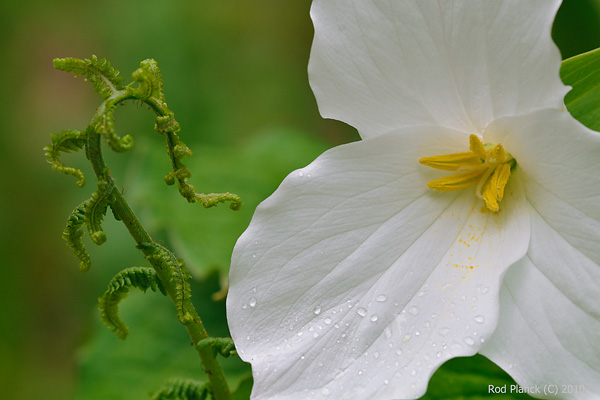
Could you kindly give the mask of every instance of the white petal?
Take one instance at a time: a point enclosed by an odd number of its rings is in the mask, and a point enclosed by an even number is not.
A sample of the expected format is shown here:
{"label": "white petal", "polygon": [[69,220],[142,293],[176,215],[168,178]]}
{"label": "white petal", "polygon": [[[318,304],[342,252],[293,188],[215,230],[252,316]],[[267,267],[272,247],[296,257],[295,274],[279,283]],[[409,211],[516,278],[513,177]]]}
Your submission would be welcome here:
{"label": "white petal", "polygon": [[315,0],[310,12],[316,29],[309,66],[310,81],[322,116],[341,120],[357,128],[364,139],[406,126],[439,125],[471,133],[481,133],[489,122],[501,116],[521,114],[544,107],[560,107],[567,89],[559,79],[560,55],[550,36],[551,27],[561,0],[524,1],[520,0],[492,1],[468,0],[445,1],[431,0]]}
{"label": "white petal", "polygon": [[[529,255],[508,270],[501,293],[500,318],[497,329],[492,338],[480,352],[504,369],[524,388],[557,386],[560,399],[597,399],[600,395],[600,315],[598,283],[600,279],[600,267],[575,250],[536,213],[532,221],[532,240],[539,242],[531,251],[535,253],[544,250],[543,254]],[[568,278],[566,282],[553,282],[552,270],[559,263],[564,275]],[[543,397],[532,393],[536,397]]]}
{"label": "white petal", "polygon": [[474,354],[495,329],[498,313],[498,293],[502,276],[508,266],[524,256],[529,240],[529,221],[518,174],[508,185],[500,214],[488,213],[471,189],[453,193],[438,193],[426,188],[426,181],[439,176],[439,172],[417,164],[420,157],[464,150],[465,137],[456,138],[460,133],[438,128],[428,128],[398,132],[338,147],[325,153],[309,166],[288,176],[274,195],[259,206],[249,227],[236,244],[230,275],[230,289],[227,306],[231,332],[241,357],[252,363],[255,382],[252,399],[365,399],[416,398],[422,395],[434,370],[450,357]]}
{"label": "white petal", "polygon": [[501,316],[498,329],[484,354],[503,367],[523,386],[556,384],[561,389],[563,385],[585,386],[585,393],[579,389],[559,393],[562,398],[591,399],[600,397],[600,209],[600,135],[582,126],[567,113],[556,110],[545,110],[526,117],[500,121],[494,130],[505,133],[495,137],[505,142],[521,168],[526,194],[532,213],[531,242],[527,258],[509,270],[502,295]]}

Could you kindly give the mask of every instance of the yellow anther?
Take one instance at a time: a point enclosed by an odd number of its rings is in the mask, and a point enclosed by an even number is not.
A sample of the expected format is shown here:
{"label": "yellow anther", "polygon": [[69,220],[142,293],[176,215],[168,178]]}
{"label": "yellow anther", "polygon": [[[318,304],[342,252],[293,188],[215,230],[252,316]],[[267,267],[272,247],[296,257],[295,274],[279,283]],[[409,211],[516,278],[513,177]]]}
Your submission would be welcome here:
{"label": "yellow anther", "polygon": [[486,152],[483,144],[477,135],[471,134],[470,137],[470,151],[475,154],[480,158],[485,161],[486,156]]}
{"label": "yellow anther", "polygon": [[474,152],[465,152],[463,153],[457,153],[445,155],[421,158],[419,162],[424,165],[434,168],[442,170],[455,171],[463,169],[467,166],[474,166],[481,165],[482,161]]}
{"label": "yellow anther", "polygon": [[486,169],[483,165],[468,171],[448,176],[429,182],[428,187],[438,191],[452,191],[462,189],[477,184],[480,180],[481,176],[485,173]]}
{"label": "yellow anther", "polygon": [[506,154],[502,145],[499,144],[495,146],[488,153],[487,158],[491,161],[498,163],[502,163],[505,162],[506,158]]}
{"label": "yellow anther", "polygon": [[493,211],[499,211],[499,203],[502,199],[504,195],[504,189],[510,176],[510,166],[507,164],[500,164],[495,170],[492,176],[487,183],[483,192],[482,197],[489,209]]}
{"label": "yellow anther", "polygon": [[477,135],[470,135],[469,152],[449,154],[445,155],[421,158],[419,163],[441,170],[458,171],[458,173],[429,182],[428,187],[438,191],[451,191],[463,189],[477,184],[476,192],[477,196],[484,200],[487,208],[493,211],[499,211],[499,203],[504,195],[504,189],[509,179],[511,167],[515,165],[515,161],[510,154],[506,153],[502,145],[483,144]]}

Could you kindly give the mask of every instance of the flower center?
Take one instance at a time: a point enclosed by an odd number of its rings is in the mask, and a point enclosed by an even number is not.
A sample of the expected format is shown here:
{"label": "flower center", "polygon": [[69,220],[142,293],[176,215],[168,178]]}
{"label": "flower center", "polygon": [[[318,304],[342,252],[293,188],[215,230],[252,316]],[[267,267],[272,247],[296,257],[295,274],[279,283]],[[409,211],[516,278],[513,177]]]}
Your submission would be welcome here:
{"label": "flower center", "polygon": [[438,191],[452,191],[462,189],[477,184],[476,194],[479,198],[483,199],[488,209],[495,211],[499,211],[499,203],[504,195],[504,189],[510,176],[510,171],[516,164],[516,160],[499,144],[483,144],[477,135],[471,134],[470,139],[470,144],[468,152],[421,158],[419,162],[424,165],[442,170],[459,172],[427,183],[428,187]]}

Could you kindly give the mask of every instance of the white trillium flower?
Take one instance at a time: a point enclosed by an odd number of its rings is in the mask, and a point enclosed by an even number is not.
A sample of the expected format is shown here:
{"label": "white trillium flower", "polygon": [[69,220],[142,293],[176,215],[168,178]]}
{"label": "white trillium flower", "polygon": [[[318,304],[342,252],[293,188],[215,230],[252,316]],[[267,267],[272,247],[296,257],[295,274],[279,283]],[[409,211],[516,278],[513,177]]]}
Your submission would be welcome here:
{"label": "white trillium flower", "polygon": [[566,399],[598,399],[600,393],[600,135],[577,122],[565,109],[563,98],[568,89],[559,79],[560,55],[549,34],[560,0],[314,0],[311,12],[316,31],[309,66],[310,81],[323,116],[347,122],[357,128],[363,140],[328,150],[307,167],[290,174],[272,196],[259,205],[249,227],[237,242],[233,255],[227,304],[230,329],[241,358],[251,363],[255,381],[252,399],[410,399],[422,396],[434,371],[450,358],[481,353],[503,368],[523,387],[538,385],[584,385],[585,393],[560,393]]}

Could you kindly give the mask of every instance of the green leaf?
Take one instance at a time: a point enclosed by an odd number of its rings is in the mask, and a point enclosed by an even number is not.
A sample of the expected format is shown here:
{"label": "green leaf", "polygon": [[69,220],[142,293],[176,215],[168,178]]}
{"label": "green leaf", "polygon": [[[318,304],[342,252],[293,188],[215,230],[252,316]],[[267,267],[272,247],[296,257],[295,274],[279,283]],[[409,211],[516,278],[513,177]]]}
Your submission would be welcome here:
{"label": "green leaf", "polygon": [[[482,399],[505,400],[534,399],[526,394],[519,393],[515,382],[507,373],[486,358],[480,355],[451,359],[439,368],[430,380],[427,393],[419,400],[478,400]],[[490,384],[501,391],[497,394],[490,390]]]}
{"label": "green leaf", "polygon": [[164,155],[164,149],[147,142],[145,147],[138,143],[138,160],[132,164],[131,176],[126,180],[133,183],[126,193],[132,205],[151,233],[166,232],[170,243],[178,256],[184,259],[189,270],[194,276],[204,276],[209,271],[216,268],[225,273],[228,269],[232,252],[235,242],[248,225],[256,206],[276,189],[286,175],[295,169],[304,167],[330,146],[319,140],[314,139],[304,133],[292,130],[275,130],[256,137],[249,142],[227,147],[212,147],[192,148],[193,155],[187,159],[192,181],[198,192],[234,192],[242,198],[242,209],[234,212],[225,204],[208,209],[196,204],[188,204],[166,185],[161,177],[169,170],[168,160]]}
{"label": "green leaf", "polygon": [[[119,314],[131,326],[131,332],[125,341],[119,339],[99,321],[96,314],[92,317],[96,322],[92,336],[79,352],[79,380],[75,400],[147,400],[171,379],[190,379],[206,383],[207,379],[202,369],[200,360],[190,341],[184,326],[179,323],[172,303],[168,298],[151,293],[144,294],[138,291],[132,291],[126,300],[120,304]],[[205,280],[192,282],[194,304],[202,313],[202,319],[210,335],[224,337],[229,335],[226,320],[224,302],[213,302],[209,296],[219,288],[218,274],[211,274]],[[233,355],[225,359],[219,358],[232,392],[245,379],[250,375],[250,366]]]}
{"label": "green leaf", "polygon": [[600,48],[592,51],[575,56],[562,62],[560,73],[561,78],[564,84],[574,87],[565,97],[565,103],[569,112],[578,120],[583,124],[593,130],[600,131]]}

